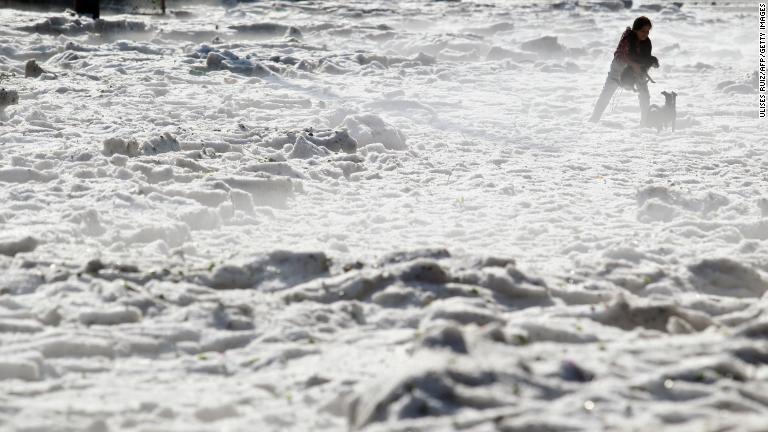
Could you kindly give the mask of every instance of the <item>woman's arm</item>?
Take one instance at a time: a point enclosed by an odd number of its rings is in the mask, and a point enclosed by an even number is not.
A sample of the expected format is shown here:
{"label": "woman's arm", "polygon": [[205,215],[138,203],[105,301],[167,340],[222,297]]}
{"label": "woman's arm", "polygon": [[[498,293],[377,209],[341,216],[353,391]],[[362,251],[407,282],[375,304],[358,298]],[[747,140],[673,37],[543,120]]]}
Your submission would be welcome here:
{"label": "woman's arm", "polygon": [[628,64],[631,62],[630,56],[630,42],[629,38],[632,36],[631,31],[628,27],[622,35],[618,45],[614,53],[614,57],[623,63]]}

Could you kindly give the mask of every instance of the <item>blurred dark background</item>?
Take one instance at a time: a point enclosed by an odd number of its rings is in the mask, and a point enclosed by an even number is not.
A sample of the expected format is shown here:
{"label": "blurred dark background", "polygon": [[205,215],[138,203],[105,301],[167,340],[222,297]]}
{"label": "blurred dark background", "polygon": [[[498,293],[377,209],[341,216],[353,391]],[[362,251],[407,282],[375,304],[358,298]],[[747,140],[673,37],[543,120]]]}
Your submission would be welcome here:
{"label": "blurred dark background", "polygon": [[[0,0],[0,8],[13,8],[31,10],[63,10],[68,8],[83,14],[88,14],[98,17],[101,12],[150,14],[164,14],[167,8],[182,8],[185,4],[196,3],[207,3],[230,4],[255,2],[260,0]],[[743,11],[757,8],[757,2],[753,0],[697,0],[693,1],[677,0],[507,0],[517,5],[529,5],[550,6],[554,9],[562,9],[575,6],[587,10],[597,7],[601,9],[616,10],[641,6],[646,9],[653,10],[659,10],[665,5],[673,3],[681,7],[692,8],[703,7],[734,11]],[[469,2],[478,0],[424,0],[428,1],[438,1]],[[289,2],[296,2],[302,0],[275,0],[274,3]],[[354,0],[359,4],[361,0]]]}

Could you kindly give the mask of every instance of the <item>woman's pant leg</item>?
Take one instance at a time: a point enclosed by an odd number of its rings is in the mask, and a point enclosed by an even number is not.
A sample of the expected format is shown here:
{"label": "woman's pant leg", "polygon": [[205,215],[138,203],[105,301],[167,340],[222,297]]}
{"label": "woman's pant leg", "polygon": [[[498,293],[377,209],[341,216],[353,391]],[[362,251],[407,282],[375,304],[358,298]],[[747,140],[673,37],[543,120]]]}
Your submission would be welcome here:
{"label": "woman's pant leg", "polygon": [[600,95],[594,107],[592,115],[590,119],[591,121],[595,122],[599,121],[603,113],[610,101],[613,95],[618,87],[618,83],[616,83],[609,75],[606,80]]}
{"label": "woman's pant leg", "polygon": [[641,114],[641,125],[645,126],[650,103],[650,97],[648,87],[648,82],[644,80],[640,80],[643,82],[638,82],[637,86],[638,94],[638,98]]}
{"label": "woman's pant leg", "polygon": [[600,95],[594,107],[592,117],[589,119],[594,122],[599,121],[603,113],[610,101],[617,88],[619,87],[619,80],[623,69],[623,65],[615,60],[611,64],[610,70]]}

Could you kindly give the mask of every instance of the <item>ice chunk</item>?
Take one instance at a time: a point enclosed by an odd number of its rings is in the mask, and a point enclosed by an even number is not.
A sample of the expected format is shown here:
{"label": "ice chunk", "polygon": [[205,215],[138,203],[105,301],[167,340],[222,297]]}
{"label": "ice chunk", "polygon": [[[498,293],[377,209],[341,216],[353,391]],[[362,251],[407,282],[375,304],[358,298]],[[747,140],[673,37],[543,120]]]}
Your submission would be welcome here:
{"label": "ice chunk", "polygon": [[41,375],[38,364],[31,360],[25,359],[2,358],[0,361],[0,380],[15,379],[19,379],[28,381],[32,381],[40,379]]}
{"label": "ice chunk", "polygon": [[292,150],[288,155],[288,158],[295,159],[306,159],[318,156],[326,156],[330,155],[330,151],[322,147],[316,145],[307,139],[307,136],[302,134],[298,136]]}
{"label": "ice chunk", "polygon": [[34,58],[26,62],[25,69],[25,78],[36,78],[40,76],[45,72],[42,67],[38,65]]}
{"label": "ice chunk", "polygon": [[29,236],[25,236],[20,238],[6,237],[8,238],[0,238],[0,255],[13,256],[18,253],[34,251],[39,242],[33,237]]}
{"label": "ice chunk", "polygon": [[693,265],[688,268],[692,275],[691,281],[700,291],[720,295],[738,297],[761,297],[768,289],[768,284],[757,271],[740,263],[727,258],[719,258],[715,259],[705,259]]}
{"label": "ice chunk", "polygon": [[245,263],[234,263],[226,264],[215,269],[211,276],[211,285],[218,289],[248,288],[255,287],[263,283],[285,283],[289,282],[293,284],[327,273],[329,269],[329,261],[325,254],[317,252],[301,252],[275,251],[270,253],[257,257]]}
{"label": "ice chunk", "polygon": [[565,47],[558,42],[558,38],[555,36],[545,36],[537,39],[530,40],[521,44],[521,49],[531,52],[535,52],[541,55],[548,56],[555,56],[563,54],[565,51]]}
{"label": "ice chunk", "polygon": [[140,153],[147,155],[153,155],[161,153],[180,151],[181,149],[179,143],[174,136],[167,132],[143,142],[140,148]]}
{"label": "ice chunk", "polygon": [[13,105],[17,105],[19,102],[19,96],[17,91],[15,90],[0,88],[0,112],[7,107]]}
{"label": "ice chunk", "polygon": [[79,314],[78,319],[80,322],[86,325],[114,325],[126,323],[133,323],[141,320],[141,313],[136,307],[126,307],[128,308],[123,308],[103,310],[91,310],[83,311]]}
{"label": "ice chunk", "polygon": [[179,142],[172,134],[165,132],[157,136],[155,136],[140,144],[135,138],[111,137],[103,141],[102,155],[111,156],[118,154],[133,157],[141,155],[154,155],[162,153],[180,151],[181,149]]}
{"label": "ice chunk", "polygon": [[132,138],[111,137],[104,140],[102,152],[105,156],[111,156],[117,154],[129,156],[137,156],[140,154],[138,141]]}
{"label": "ice chunk", "polygon": [[386,122],[380,117],[374,114],[368,113],[347,116],[343,122],[343,126],[347,128],[351,137],[355,139],[358,145],[363,146],[373,143],[382,143],[387,149],[396,150],[407,150],[406,139],[405,134],[394,126]]}

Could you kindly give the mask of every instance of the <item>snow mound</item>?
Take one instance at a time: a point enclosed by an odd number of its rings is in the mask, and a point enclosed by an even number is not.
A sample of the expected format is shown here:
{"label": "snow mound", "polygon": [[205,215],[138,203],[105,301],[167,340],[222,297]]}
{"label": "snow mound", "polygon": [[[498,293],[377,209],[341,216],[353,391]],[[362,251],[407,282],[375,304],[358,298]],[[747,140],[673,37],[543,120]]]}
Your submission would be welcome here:
{"label": "snow mound", "polygon": [[274,289],[286,285],[290,286],[326,274],[329,270],[330,260],[321,252],[303,252],[275,251],[249,259],[241,263],[229,263],[215,268],[210,275],[206,277],[208,285],[218,289],[256,288],[261,287]]}
{"label": "snow mound", "polygon": [[349,131],[349,135],[356,140],[359,146],[363,146],[375,143],[382,143],[387,149],[394,150],[407,150],[406,138],[405,134],[394,126],[386,122],[380,117],[371,113],[349,115],[343,120],[342,125]]}
{"label": "snow mound", "polygon": [[[518,366],[511,365],[506,371],[499,370],[478,364],[472,360],[459,357],[438,358],[433,356],[426,355],[415,357],[409,364],[397,370],[402,372],[392,371],[370,386],[359,389],[350,402],[349,415],[349,424],[354,429],[360,429],[375,423],[387,423],[405,420],[445,416],[451,416],[461,410],[486,410],[513,404],[517,393],[531,391],[537,397],[556,396],[559,392],[550,386],[537,387],[525,378],[526,372]],[[512,388],[518,389],[511,393]]]}
{"label": "snow mound", "polygon": [[180,145],[176,138],[168,132],[165,132],[146,141],[139,147],[139,152],[145,155],[153,155],[161,153],[181,151]]}
{"label": "snow mound", "polygon": [[140,145],[138,141],[133,138],[110,137],[103,141],[102,153],[106,156],[111,156],[117,154],[128,156],[136,156],[140,155],[139,149]]}
{"label": "snow mound", "polygon": [[102,154],[108,157],[117,154],[132,157],[143,155],[156,155],[161,153],[176,152],[181,150],[179,142],[172,134],[165,132],[146,141],[140,144],[135,138],[110,137],[103,141],[102,150]]}
{"label": "snow mound", "polygon": [[[303,130],[294,130],[273,134],[266,138],[261,144],[276,149],[282,149],[287,144],[293,144],[295,150],[297,142],[300,138],[316,147],[323,149],[312,150],[320,155],[327,155],[340,152],[349,153],[355,153],[358,147],[358,142],[350,133],[347,129],[322,129],[316,130],[312,128],[308,128]],[[302,142],[301,146],[312,148]]]}
{"label": "snow mound", "polygon": [[510,31],[514,29],[514,24],[509,22],[501,22],[493,24],[479,27],[470,27],[463,29],[468,32],[489,36],[494,35],[499,32]]}
{"label": "snow mound", "polygon": [[240,32],[259,36],[274,37],[281,36],[287,38],[294,38],[299,40],[303,38],[301,30],[296,27],[282,24],[266,22],[268,23],[258,23],[228,26],[231,29]]}
{"label": "snow mound", "polygon": [[662,303],[654,302],[633,298],[627,295],[620,295],[615,298],[604,310],[593,315],[592,319],[607,325],[614,326],[626,330],[632,330],[638,328],[644,328],[675,333],[677,328],[681,327],[690,330],[685,332],[700,331],[713,324],[712,320],[703,314],[685,309],[670,302]]}
{"label": "snow mound", "polygon": [[493,46],[489,51],[486,56],[488,60],[499,60],[510,59],[517,62],[526,61],[532,61],[537,59],[536,54],[529,52],[514,50],[509,49],[497,46]]}
{"label": "snow mound", "polygon": [[[478,268],[460,272],[452,272],[441,263],[442,259],[427,258],[431,250],[415,251],[401,262],[392,263],[376,268],[363,267],[324,279],[311,281],[284,291],[283,296],[286,302],[311,301],[325,303],[347,300],[370,302],[386,307],[401,307],[409,305],[424,307],[439,299],[448,299],[454,297],[473,299],[488,299],[505,304],[532,305],[550,304],[552,301],[546,288],[542,281],[526,276],[507,261],[489,261],[479,264]],[[444,319],[462,322],[465,318],[471,320],[479,316],[464,310],[464,304],[448,303],[436,303],[430,310],[432,319]]]}
{"label": "snow mound", "polygon": [[20,238],[8,237],[0,237],[0,255],[13,256],[19,253],[34,251],[38,245],[38,240],[30,236],[25,236]]}
{"label": "snow mound", "polygon": [[307,176],[287,162],[266,162],[264,163],[259,163],[251,164],[243,168],[244,171],[259,173],[264,173],[276,176],[281,176],[299,179],[306,179]]}
{"label": "snow mound", "polygon": [[17,105],[19,102],[19,96],[18,91],[4,88],[0,88],[0,112],[7,107],[13,105]]}
{"label": "snow mound", "polygon": [[316,145],[321,146],[333,152],[355,153],[358,145],[357,141],[351,136],[348,130],[342,129],[343,130],[325,131],[321,131],[307,137],[307,139]]}
{"label": "snow mound", "polygon": [[316,145],[312,142],[308,140],[306,135],[303,134],[298,136],[291,151],[288,155],[288,158],[293,159],[306,159],[314,157],[321,157],[330,155],[330,151],[322,147]]}
{"label": "snow mound", "polygon": [[716,87],[717,89],[729,94],[752,94],[757,93],[759,85],[758,72],[755,71],[737,80],[728,80],[718,83]]}
{"label": "snow mound", "polygon": [[565,51],[565,47],[558,42],[558,38],[555,36],[544,36],[539,38],[530,40],[522,43],[520,47],[525,51],[534,52],[541,55],[552,56],[557,56],[562,55]]}
{"label": "snow mound", "polygon": [[768,289],[768,282],[755,270],[745,265],[727,258],[720,258],[716,259],[705,259],[692,265],[688,268],[692,276],[691,281],[697,290],[707,293],[724,296],[743,297],[761,297]]}
{"label": "snow mound", "polygon": [[120,33],[147,32],[152,30],[152,27],[141,21],[130,21],[125,19],[119,20],[111,20],[99,19],[93,20],[86,18],[73,18],[65,16],[54,16],[32,25],[18,28],[24,31],[56,36],[60,35],[75,36],[87,33],[94,33],[104,35]]}
{"label": "snow mound", "polygon": [[26,359],[22,358],[18,359],[8,358],[3,358],[0,362],[0,381],[5,380],[11,380],[16,379],[28,381],[35,381],[39,380],[41,375],[38,364],[32,359]]}
{"label": "snow mound", "polygon": [[42,67],[38,65],[34,59],[30,59],[25,65],[25,78],[36,78],[41,76],[45,71]]}
{"label": "snow mound", "polygon": [[677,188],[661,185],[651,185],[643,188],[637,192],[637,201],[639,206],[638,219],[643,222],[652,222],[657,221],[668,222],[682,215],[691,213],[706,217],[716,213],[730,204],[730,199],[721,193],[711,192],[690,193]]}
{"label": "snow mound", "polygon": [[37,182],[46,183],[59,178],[58,174],[54,172],[42,171],[33,168],[12,167],[8,168],[0,168],[0,182],[13,183],[22,183]]}
{"label": "snow mound", "polygon": [[398,65],[409,66],[417,65],[424,66],[428,66],[436,64],[437,60],[435,56],[432,56],[422,52],[420,52],[412,57],[393,56],[368,53],[359,53],[354,56],[355,61],[362,65],[367,65],[375,63],[387,67]]}
{"label": "snow mound", "polygon": [[208,70],[227,70],[233,73],[249,76],[262,77],[266,77],[274,75],[273,71],[262,63],[258,61],[253,61],[249,59],[240,57],[228,51],[221,52],[209,52],[206,58],[206,66]]}
{"label": "snow mound", "polygon": [[141,312],[138,308],[132,307],[107,310],[89,310],[83,311],[79,314],[78,318],[81,323],[85,325],[115,325],[127,323],[135,323],[141,320]]}
{"label": "snow mound", "polygon": [[255,173],[253,177],[239,176],[208,176],[206,180],[215,184],[221,182],[232,190],[243,192],[249,194],[253,204],[281,208],[285,207],[287,200],[294,193],[294,183],[290,178],[279,176],[273,176],[263,173]]}

